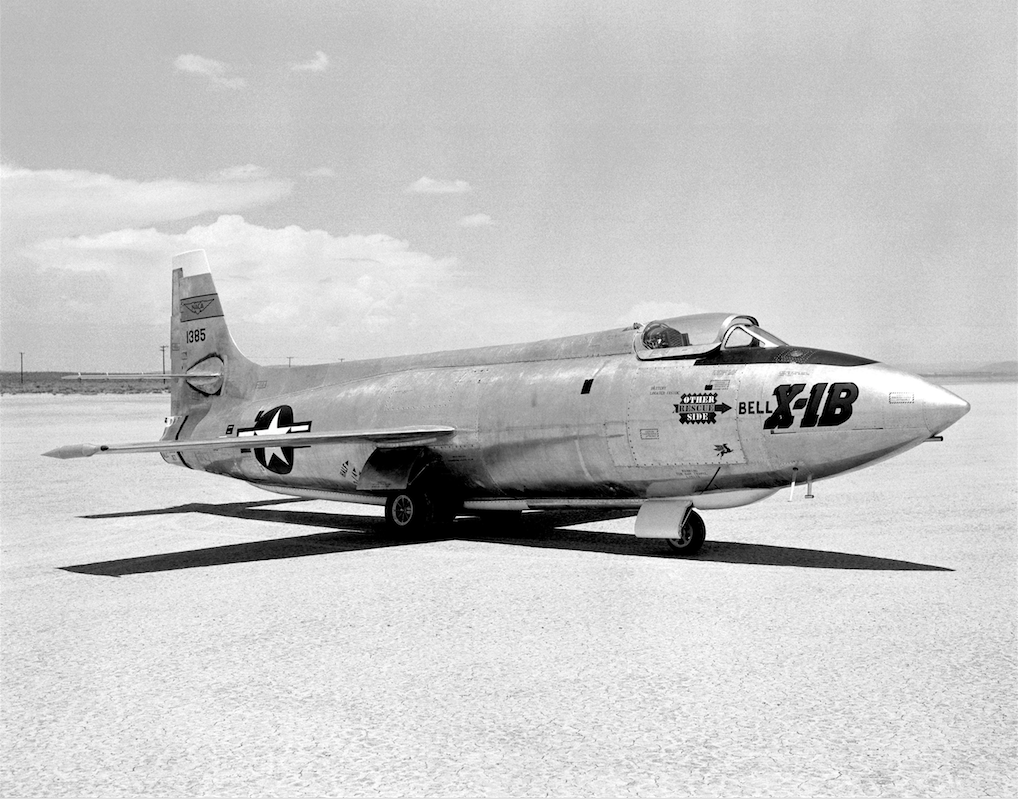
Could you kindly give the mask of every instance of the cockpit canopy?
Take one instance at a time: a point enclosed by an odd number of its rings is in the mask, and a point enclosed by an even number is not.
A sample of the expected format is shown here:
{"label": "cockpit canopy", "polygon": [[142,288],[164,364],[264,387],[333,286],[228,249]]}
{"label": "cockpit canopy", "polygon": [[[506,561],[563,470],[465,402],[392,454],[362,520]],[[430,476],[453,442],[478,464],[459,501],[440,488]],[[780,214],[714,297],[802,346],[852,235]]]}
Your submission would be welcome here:
{"label": "cockpit canopy", "polygon": [[684,316],[652,321],[645,325],[637,339],[637,356],[642,360],[698,357],[720,349],[731,349],[747,347],[775,347],[784,346],[785,342],[760,328],[756,319],[749,316],[718,313]]}

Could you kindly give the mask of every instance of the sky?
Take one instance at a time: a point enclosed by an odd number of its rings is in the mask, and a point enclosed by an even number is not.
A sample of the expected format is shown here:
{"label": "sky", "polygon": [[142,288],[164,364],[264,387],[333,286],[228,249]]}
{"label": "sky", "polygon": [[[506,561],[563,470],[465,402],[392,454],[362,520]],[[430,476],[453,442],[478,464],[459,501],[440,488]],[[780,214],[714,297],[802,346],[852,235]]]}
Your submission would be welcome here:
{"label": "sky", "polygon": [[309,363],[534,340],[707,311],[744,312],[790,343],[849,352],[894,364],[1003,361],[1018,358],[1018,261],[1016,239],[1016,19],[1012,2],[804,2],[629,0],[242,2],[0,0],[0,368],[40,370],[159,370],[168,335],[171,257],[188,249],[206,249],[233,337],[246,355],[264,363]]}

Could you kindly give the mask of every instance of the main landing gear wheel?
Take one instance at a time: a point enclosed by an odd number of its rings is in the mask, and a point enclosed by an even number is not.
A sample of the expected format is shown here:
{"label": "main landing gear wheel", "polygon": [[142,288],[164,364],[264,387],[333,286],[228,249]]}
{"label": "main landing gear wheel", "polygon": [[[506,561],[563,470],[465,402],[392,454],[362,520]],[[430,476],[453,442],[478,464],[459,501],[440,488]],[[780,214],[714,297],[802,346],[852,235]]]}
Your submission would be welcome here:
{"label": "main landing gear wheel", "polygon": [[432,525],[434,518],[434,509],[433,504],[427,495],[422,492],[408,489],[395,492],[388,497],[385,507],[385,518],[388,526],[391,531],[406,535],[415,535],[427,531]]}
{"label": "main landing gear wheel", "polygon": [[667,539],[668,543],[677,554],[684,556],[693,556],[699,552],[705,540],[705,525],[701,517],[696,511],[691,509],[688,513],[684,522],[679,530],[679,538]]}

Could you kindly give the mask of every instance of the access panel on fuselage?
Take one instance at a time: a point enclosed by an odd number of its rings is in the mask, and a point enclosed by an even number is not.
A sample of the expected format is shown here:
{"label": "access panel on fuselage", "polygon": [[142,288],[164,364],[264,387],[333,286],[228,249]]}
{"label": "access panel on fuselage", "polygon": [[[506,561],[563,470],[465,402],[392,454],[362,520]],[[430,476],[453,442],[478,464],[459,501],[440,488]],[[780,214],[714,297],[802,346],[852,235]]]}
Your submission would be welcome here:
{"label": "access panel on fuselage", "polygon": [[691,464],[730,464],[747,462],[739,438],[735,407],[738,401],[738,370],[661,362],[643,364],[632,377],[627,412],[627,439],[636,466],[661,466]]}

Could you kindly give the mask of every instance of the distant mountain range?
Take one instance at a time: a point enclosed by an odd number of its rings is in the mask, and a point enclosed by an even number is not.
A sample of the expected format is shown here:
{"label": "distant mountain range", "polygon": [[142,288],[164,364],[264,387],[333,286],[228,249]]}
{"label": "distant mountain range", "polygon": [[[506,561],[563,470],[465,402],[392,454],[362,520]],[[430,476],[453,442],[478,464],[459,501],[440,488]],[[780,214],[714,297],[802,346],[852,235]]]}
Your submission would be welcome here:
{"label": "distant mountain range", "polygon": [[1018,379],[1018,360],[1011,360],[980,364],[960,362],[944,363],[926,363],[903,365],[903,369],[926,377],[971,377],[981,379],[988,379],[1009,380]]}

